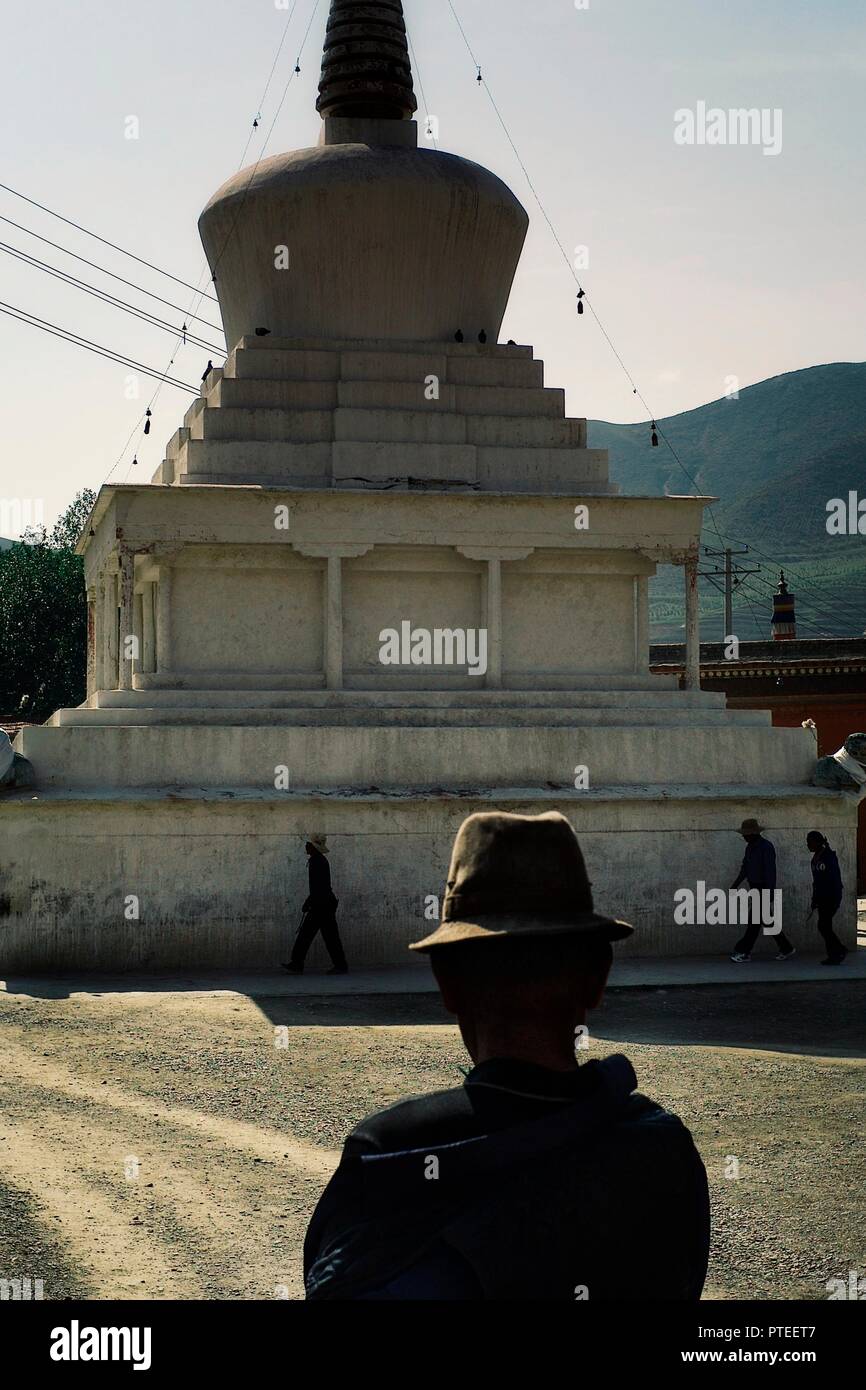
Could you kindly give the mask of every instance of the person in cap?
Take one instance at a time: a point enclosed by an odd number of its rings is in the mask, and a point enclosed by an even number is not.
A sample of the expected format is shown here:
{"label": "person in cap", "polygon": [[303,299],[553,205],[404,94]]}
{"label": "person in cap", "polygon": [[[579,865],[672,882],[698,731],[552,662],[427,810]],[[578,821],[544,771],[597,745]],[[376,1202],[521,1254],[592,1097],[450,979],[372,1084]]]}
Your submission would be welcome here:
{"label": "person in cap", "polygon": [[[776,855],[774,844],[763,836],[763,828],[755,818],[748,818],[741,823],[740,833],[746,842],[746,848],[740,871],[732,886],[733,891],[737,889],[746,881],[750,890],[775,892],[777,884]],[[735,963],[748,963],[751,959],[751,953],[763,926],[761,909],[755,906],[750,915],[753,919],[737,942],[730,957]],[[776,959],[780,961],[788,960],[796,954],[795,948],[783,932],[773,933],[778,950]]]}
{"label": "person in cap", "polygon": [[622,1054],[578,1064],[575,1047],[589,1010],[599,1005],[612,959],[611,942],[631,936],[631,926],[596,911],[578,840],[566,818],[554,812],[532,817],[495,812],[470,816],[458,830],[439,928],[410,948],[428,954],[446,1008],[455,1015],[473,1065],[462,1086],[403,1101],[362,1121],[345,1142],[342,1158],[311,1219],[303,1255],[308,1300],[538,1300],[699,1299],[705,1278],[709,1246],[709,1210],[706,1171],[688,1131],[677,1118],[637,1092],[633,1067]]}
{"label": "person in cap", "polygon": [[827,948],[827,956],[821,963],[828,966],[842,964],[849,952],[833,929],[833,920],[841,905],[843,899],[844,887],[837,855],[822,832],[814,830],[807,835],[806,844],[812,856],[811,867],[813,889],[809,915],[810,919],[817,911],[817,926]]}
{"label": "person in cap", "polygon": [[332,891],[327,841],[325,834],[311,834],[305,845],[305,851],[308,856],[309,894],[303,905],[301,921],[289,962],[282,967],[291,974],[303,974],[305,958],[316,936],[320,931],[332,962],[331,975],[346,974],[348,969],[336,919],[338,900]]}

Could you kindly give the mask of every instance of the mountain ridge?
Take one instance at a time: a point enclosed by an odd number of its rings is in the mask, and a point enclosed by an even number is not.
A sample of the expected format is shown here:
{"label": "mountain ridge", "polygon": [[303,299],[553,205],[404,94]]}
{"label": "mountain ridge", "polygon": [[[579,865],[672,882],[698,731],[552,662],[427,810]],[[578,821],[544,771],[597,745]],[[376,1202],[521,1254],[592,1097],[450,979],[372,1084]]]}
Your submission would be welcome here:
{"label": "mountain ridge", "polygon": [[[594,420],[588,421],[588,446],[609,449],[611,478],[621,486],[624,495],[699,494],[719,498],[707,512],[702,543],[715,549],[750,545],[752,559],[765,566],[761,574],[743,585],[739,636],[753,638],[768,635],[772,592],[783,567],[798,597],[801,635],[859,636],[866,626],[866,535],[832,536],[826,530],[828,502],[854,491],[866,499],[866,363],[835,362],[785,372],[742,389],[737,399],[721,398],[658,422],[682,463],[662,441],[658,450],[651,447],[649,421],[626,425]],[[652,640],[673,640],[681,631],[681,576],[667,568],[651,584]],[[721,628],[722,597],[704,580],[700,608],[707,621],[707,640]]]}

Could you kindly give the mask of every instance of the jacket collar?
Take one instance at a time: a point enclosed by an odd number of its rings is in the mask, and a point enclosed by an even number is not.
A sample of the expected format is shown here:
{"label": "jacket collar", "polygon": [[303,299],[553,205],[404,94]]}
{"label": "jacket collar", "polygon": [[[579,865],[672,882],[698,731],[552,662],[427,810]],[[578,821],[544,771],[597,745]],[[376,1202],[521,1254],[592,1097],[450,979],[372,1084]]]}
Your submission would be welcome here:
{"label": "jacket collar", "polygon": [[[548,1155],[560,1147],[587,1138],[596,1131],[617,1120],[638,1084],[634,1070],[627,1057],[617,1054],[606,1059],[585,1064],[575,1073],[547,1073],[543,1068],[530,1067],[532,1085],[539,1085],[538,1073],[545,1073],[547,1078],[579,1077],[581,1082],[571,1082],[581,1092],[569,1103],[542,1117],[497,1133],[420,1149],[361,1155],[358,1159],[365,1195],[373,1204],[381,1200],[392,1203],[398,1189],[416,1192],[425,1188],[438,1193],[472,1179],[482,1179]],[[502,1068],[508,1065],[509,1091],[515,1087],[510,1068],[530,1065],[495,1061],[485,1063],[471,1072],[466,1084],[486,1084],[488,1076],[502,1075]],[[437,1182],[423,1182],[431,1160],[437,1162]],[[477,1075],[483,1068],[483,1079],[480,1083]]]}

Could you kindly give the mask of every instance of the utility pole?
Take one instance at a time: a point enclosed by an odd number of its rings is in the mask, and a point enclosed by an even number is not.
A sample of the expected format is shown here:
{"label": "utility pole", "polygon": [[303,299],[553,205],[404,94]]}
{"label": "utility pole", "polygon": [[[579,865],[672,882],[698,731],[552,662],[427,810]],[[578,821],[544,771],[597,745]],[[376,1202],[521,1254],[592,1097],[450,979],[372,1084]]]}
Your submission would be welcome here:
{"label": "utility pole", "polygon": [[701,577],[708,579],[724,596],[724,628],[723,639],[733,635],[733,591],[747,575],[760,572],[762,566],[758,564],[748,567],[735,563],[733,557],[749,555],[749,546],[738,549],[729,547],[722,550],[713,550],[704,546],[704,555],[711,559],[724,560],[723,568],[717,567],[711,571],[700,571]]}

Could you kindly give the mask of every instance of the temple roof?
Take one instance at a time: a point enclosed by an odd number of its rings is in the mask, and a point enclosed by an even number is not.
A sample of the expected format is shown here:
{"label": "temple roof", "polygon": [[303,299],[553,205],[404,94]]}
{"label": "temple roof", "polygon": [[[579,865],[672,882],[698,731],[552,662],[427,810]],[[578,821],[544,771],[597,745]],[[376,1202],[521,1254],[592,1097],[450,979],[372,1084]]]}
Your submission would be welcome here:
{"label": "temple roof", "polygon": [[410,120],[417,108],[401,0],[332,0],[326,35],[317,109],[323,117],[355,117],[377,119]]}

